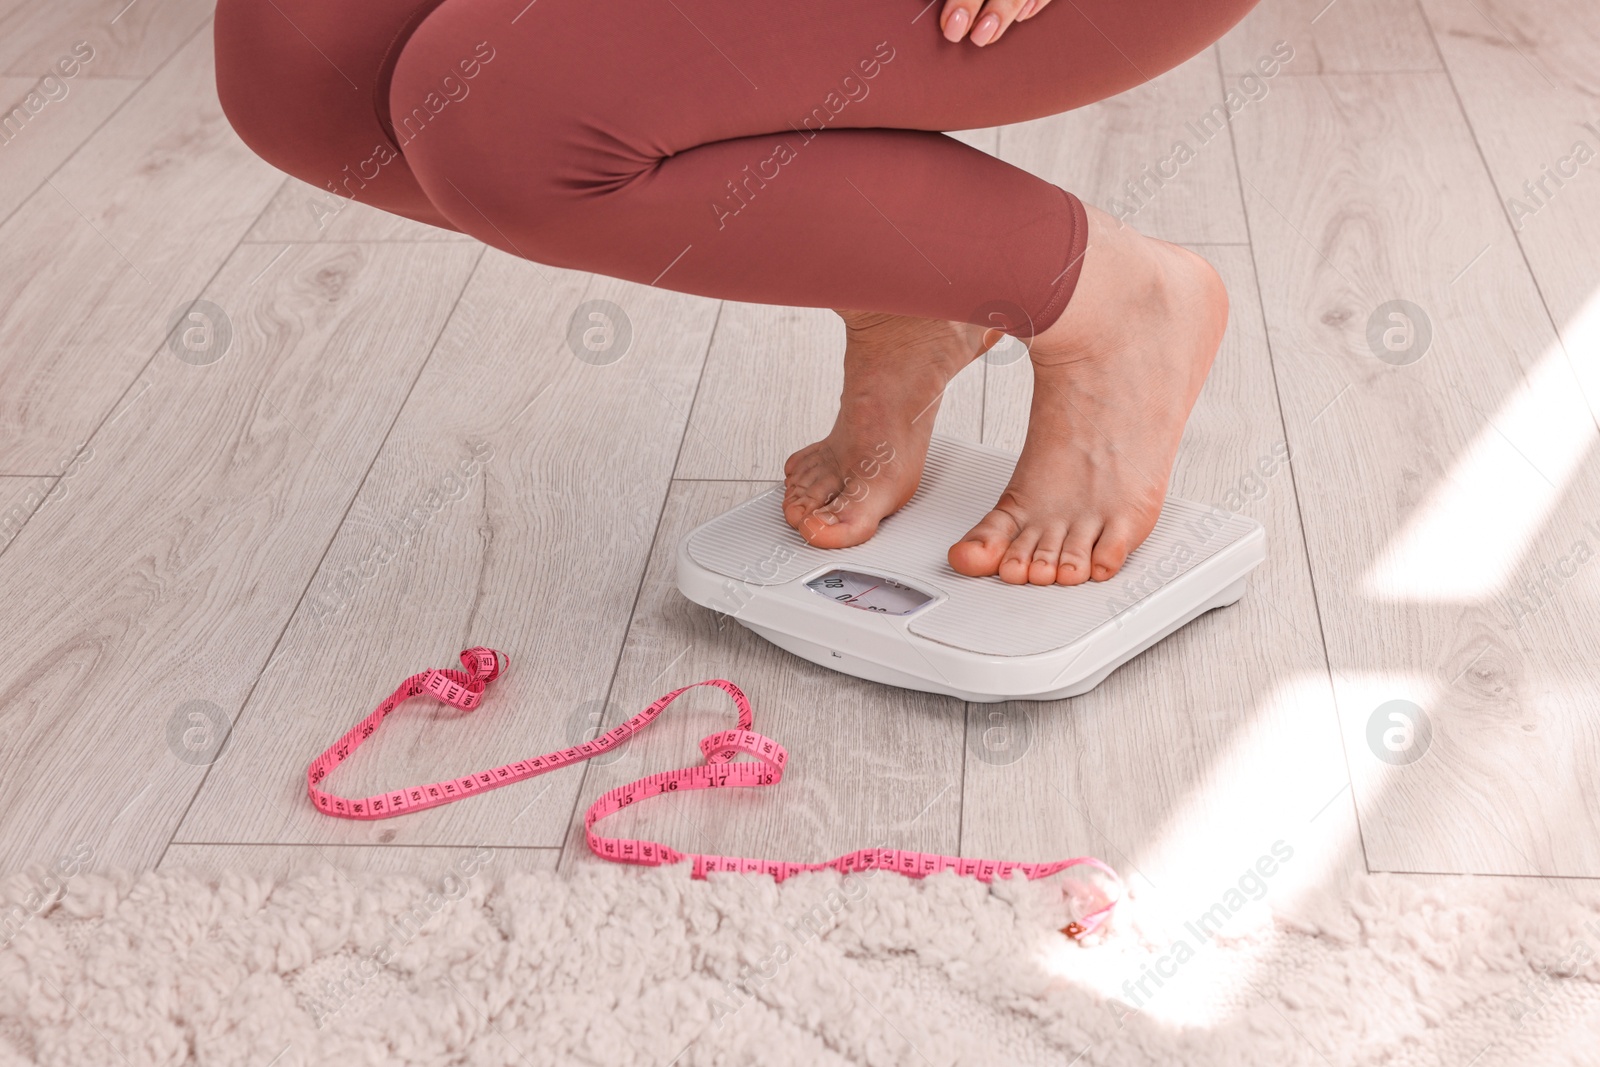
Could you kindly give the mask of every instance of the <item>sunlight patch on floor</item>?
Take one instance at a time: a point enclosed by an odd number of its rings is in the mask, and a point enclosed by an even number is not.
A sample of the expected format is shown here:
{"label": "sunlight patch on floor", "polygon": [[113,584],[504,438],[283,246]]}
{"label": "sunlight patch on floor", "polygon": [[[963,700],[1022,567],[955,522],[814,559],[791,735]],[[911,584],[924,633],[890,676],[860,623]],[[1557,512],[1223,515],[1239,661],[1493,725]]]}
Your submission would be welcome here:
{"label": "sunlight patch on floor", "polygon": [[[1246,1001],[1270,927],[1271,908],[1292,907],[1308,894],[1329,887],[1352,863],[1358,844],[1345,758],[1328,678],[1320,672],[1305,672],[1283,681],[1254,711],[1244,711],[1227,748],[1209,763],[1209,771],[1150,846],[1137,852],[1138,871],[1122,871],[1135,890],[1117,918],[1118,936],[1091,951],[1047,940],[1040,948],[1040,963],[1047,971],[1114,999],[1107,1016],[1132,1009],[1173,1026],[1214,1026]],[[1417,691],[1418,680],[1387,678],[1375,689]]]}
{"label": "sunlight patch on floor", "polygon": [[1364,594],[1383,601],[1467,602],[1484,599],[1505,586],[1526,549],[1541,530],[1582,460],[1596,441],[1595,417],[1586,404],[1573,368],[1593,367],[1600,358],[1600,293],[1595,294],[1565,331],[1568,349],[1553,343],[1532,371],[1491,418],[1399,533],[1382,551],[1361,582]]}

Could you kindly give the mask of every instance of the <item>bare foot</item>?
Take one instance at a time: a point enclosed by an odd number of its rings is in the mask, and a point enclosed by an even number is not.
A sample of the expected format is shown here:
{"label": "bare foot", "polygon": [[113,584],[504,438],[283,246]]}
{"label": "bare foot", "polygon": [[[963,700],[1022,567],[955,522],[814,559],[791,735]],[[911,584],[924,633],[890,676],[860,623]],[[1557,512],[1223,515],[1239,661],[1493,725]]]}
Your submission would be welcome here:
{"label": "bare foot", "polygon": [[1227,295],[1220,278],[1205,260],[1183,248],[1145,237],[1090,206],[1088,249],[1077,286],[1061,318],[1034,339],[1030,354],[1034,371],[1034,390],[1025,445],[1010,482],[996,506],[948,553],[952,569],[969,576],[997,575],[1010,584],[1072,584],[1110,579],[1151,531],[1159,515],[1186,420],[1201,389],[1227,325]]}
{"label": "bare foot", "polygon": [[864,542],[874,535],[880,521],[908,502],[920,481],[939,404],[949,380],[1002,336],[998,331],[967,324],[841,310],[846,325],[845,378],[839,412],[829,436],[792,454],[785,463],[784,517],[811,545],[839,549]]}

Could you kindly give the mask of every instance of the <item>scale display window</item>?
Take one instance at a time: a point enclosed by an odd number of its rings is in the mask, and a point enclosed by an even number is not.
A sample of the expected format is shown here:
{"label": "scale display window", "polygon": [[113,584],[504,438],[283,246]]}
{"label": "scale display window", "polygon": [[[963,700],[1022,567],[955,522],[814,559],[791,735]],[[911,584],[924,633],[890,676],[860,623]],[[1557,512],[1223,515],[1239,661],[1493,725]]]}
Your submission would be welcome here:
{"label": "scale display window", "polygon": [[913,587],[886,577],[844,569],[833,569],[806,582],[807,587],[818,594],[845,606],[886,615],[906,616],[914,613],[932,602],[935,598]]}

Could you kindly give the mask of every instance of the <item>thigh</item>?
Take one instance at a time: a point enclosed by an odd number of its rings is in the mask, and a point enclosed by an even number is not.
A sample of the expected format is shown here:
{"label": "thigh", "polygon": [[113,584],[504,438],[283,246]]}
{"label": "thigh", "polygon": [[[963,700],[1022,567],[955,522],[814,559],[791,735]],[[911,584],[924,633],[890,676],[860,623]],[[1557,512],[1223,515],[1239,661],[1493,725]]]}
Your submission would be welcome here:
{"label": "thigh", "polygon": [[218,94],[227,118],[248,146],[270,163],[319,189],[439,226],[453,228],[424,195],[385,126],[389,77],[401,46],[438,0],[220,0],[214,22]]}
{"label": "thigh", "polygon": [[626,164],[655,160],[713,141],[796,130],[882,128],[946,131],[1009,124],[1072,109],[1139,85],[1200,52],[1244,16],[1257,0],[1059,0],[988,48],[946,41],[937,29],[938,5],[922,0],[606,0],[445,0],[426,20],[414,58],[406,48],[413,85],[406,100],[395,99],[396,114],[416,110],[421,71],[441,73],[475,51],[503,57],[482,79],[476,120],[484,132],[497,125],[507,143],[527,135],[558,150],[595,153],[599,147],[624,165],[617,178],[631,177]]}

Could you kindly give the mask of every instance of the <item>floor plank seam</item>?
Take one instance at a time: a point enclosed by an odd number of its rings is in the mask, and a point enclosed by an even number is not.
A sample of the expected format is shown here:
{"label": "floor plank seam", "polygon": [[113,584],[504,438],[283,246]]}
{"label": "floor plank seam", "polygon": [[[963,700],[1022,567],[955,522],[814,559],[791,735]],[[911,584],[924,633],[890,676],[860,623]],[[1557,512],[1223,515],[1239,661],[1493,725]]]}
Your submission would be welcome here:
{"label": "floor plank seam", "polygon": [[[1399,68],[1371,69],[1298,71],[1280,70],[1276,76],[1298,78],[1314,78],[1326,76],[1407,75],[1430,74],[1440,74],[1445,72],[1441,66],[1437,68]],[[1228,73],[1235,76],[1241,76],[1253,72],[1245,70],[1237,70]]]}
{"label": "floor plank seam", "polygon": [[96,127],[83,137],[70,153],[53,169],[9,212],[0,221],[0,229],[4,228],[19,211],[25,206],[64,168],[82,151],[83,147],[91,141],[135,99],[143,93],[153,79],[186,48],[193,39],[211,25],[212,20],[209,19],[180,43],[146,77],[122,79],[141,82]]}
{"label": "floor plank seam", "polygon": [[[1495,195],[1511,237],[1536,292],[1555,339],[1555,344],[1559,345],[1570,369],[1577,370],[1572,365],[1572,353],[1568,350],[1560,325],[1556,320],[1543,286],[1523,244],[1520,232],[1510,217],[1507,198],[1503,194],[1488,160],[1470,113],[1461,96],[1454,75],[1438,43],[1436,32],[1420,0],[1414,0],[1428,32],[1430,41],[1439,57],[1447,83],[1489,184]],[[1600,431],[1600,411],[1592,404],[1586,403],[1596,429]]]}
{"label": "floor plank seam", "polygon": [[[1340,738],[1357,837],[1361,847],[1363,868],[1370,873],[1370,865],[1354,787],[1355,781],[1338,706],[1338,696],[1319,591],[1306,532],[1306,525],[1292,447],[1286,461],[1302,552],[1302,563],[1311,593],[1317,624],[1325,675],[1333,706],[1336,732]],[[1237,142],[1231,123],[1228,127],[1229,144],[1235,172],[1235,182],[1248,241],[1252,274],[1261,318],[1262,339],[1266,349],[1276,402],[1280,431],[1287,447],[1289,436],[1271,331],[1266,315],[1267,303],[1261,288],[1261,277],[1247,201],[1243,191],[1244,183]],[[1220,74],[1221,64],[1220,48],[1214,47]]]}
{"label": "floor plank seam", "polygon": [[673,477],[670,481],[674,484],[745,484],[754,486],[767,485],[780,480],[776,478],[767,479],[755,478],[708,478],[686,477]]}
{"label": "floor plank seam", "polygon": [[482,847],[506,851],[539,852],[557,852],[561,847],[556,845],[490,845],[482,843],[393,843],[372,844],[359,842],[311,843],[300,843],[276,841],[171,841],[169,845],[193,847],[242,848],[290,848],[334,851],[360,849],[390,849],[438,850]]}
{"label": "floor plank seam", "polygon": [[1600,875],[1563,875],[1541,874],[1521,874],[1497,872],[1448,871],[1395,869],[1377,869],[1368,873],[1407,876],[1446,877],[1461,878],[1490,878],[1512,880],[1547,881],[1600,882]]}
{"label": "floor plank seam", "polygon": [[[340,522],[335,525],[315,564],[309,567],[305,584],[292,609],[288,612],[277,636],[261,662],[236,714],[230,723],[228,737],[232,737],[245,717],[260,681],[276,655],[289,628],[299,614],[312,585],[326,560],[326,556],[338,538],[376,463],[383,454],[394,428],[407,406],[460,305],[461,300],[483,260],[483,249],[467,272],[449,312],[444,315],[439,328],[406,394],[396,406],[394,415],[373,453],[367,469],[352,490]],[[203,790],[213,767],[219,762],[223,753],[219,751],[216,758],[208,764],[155,864],[159,867],[189,815],[195,801]]]}
{"label": "floor plank seam", "polygon": [[[605,711],[609,707],[618,674],[627,650],[638,608],[649,572],[649,568],[672,495],[671,490],[688,436],[725,305],[719,300],[713,322],[704,345],[695,390],[684,416],[684,424],[673,466],[663,491],[651,540],[644,554],[628,619],[618,645],[611,673],[602,698],[601,713],[603,723]],[[577,823],[591,765],[586,761],[583,766],[569,816],[563,827],[557,862],[558,869],[565,862],[566,849]]]}

